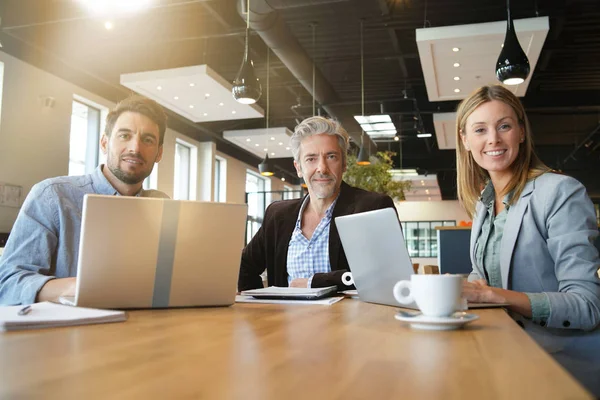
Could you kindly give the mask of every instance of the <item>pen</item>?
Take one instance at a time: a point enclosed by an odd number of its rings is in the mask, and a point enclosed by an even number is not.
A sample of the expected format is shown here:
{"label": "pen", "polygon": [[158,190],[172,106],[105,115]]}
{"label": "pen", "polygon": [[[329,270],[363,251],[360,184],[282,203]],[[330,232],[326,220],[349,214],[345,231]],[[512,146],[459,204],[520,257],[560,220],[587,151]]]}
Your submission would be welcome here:
{"label": "pen", "polygon": [[19,310],[18,313],[19,316],[23,316],[26,315],[32,310],[31,305],[27,305]]}

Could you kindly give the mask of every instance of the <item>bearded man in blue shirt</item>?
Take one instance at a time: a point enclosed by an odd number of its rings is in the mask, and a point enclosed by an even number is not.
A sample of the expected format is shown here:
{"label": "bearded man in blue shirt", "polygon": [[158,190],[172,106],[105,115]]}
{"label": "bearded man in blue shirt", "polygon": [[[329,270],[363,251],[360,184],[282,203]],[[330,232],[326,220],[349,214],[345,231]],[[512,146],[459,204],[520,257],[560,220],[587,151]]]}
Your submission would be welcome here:
{"label": "bearded man in blue shirt", "polygon": [[40,301],[57,301],[60,296],[71,296],[75,294],[79,240],[84,194],[96,194],[167,198],[167,194],[154,190],[143,190],[143,180],[150,175],[154,166],[162,157],[164,136],[166,129],[166,115],[160,105],[149,99],[136,95],[123,100],[107,115],[106,127],[99,144],[106,157],[106,165],[100,165],[93,173],[82,176],[61,177],[48,179],[33,186],[18,215],[0,261],[0,303],[9,305],[28,304]]}
{"label": "bearded man in blue shirt", "polygon": [[308,188],[308,195],[301,199],[286,200],[273,203],[266,210],[262,226],[243,251],[238,286],[240,291],[263,287],[261,274],[267,269],[268,286],[317,287],[341,285],[341,275],[350,269],[335,224],[334,217],[390,207],[394,208],[393,200],[389,196],[352,187],[342,181],[342,176],[345,171],[349,138],[344,128],[337,121],[316,116],[305,119],[297,126],[291,139],[291,147],[298,176],[304,179]]}

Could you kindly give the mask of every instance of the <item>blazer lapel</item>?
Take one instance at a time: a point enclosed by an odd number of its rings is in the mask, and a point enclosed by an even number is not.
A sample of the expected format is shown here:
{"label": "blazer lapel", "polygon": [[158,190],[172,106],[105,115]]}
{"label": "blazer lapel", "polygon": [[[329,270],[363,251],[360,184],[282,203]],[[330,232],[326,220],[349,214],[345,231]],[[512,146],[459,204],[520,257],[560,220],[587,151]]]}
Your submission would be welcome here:
{"label": "blazer lapel", "polygon": [[354,210],[354,206],[351,193],[351,187],[342,181],[339,197],[334,207],[329,229],[329,251],[330,263],[332,271],[335,270],[338,265],[342,248],[335,221],[335,217],[345,215],[352,214]]}
{"label": "blazer lapel", "polygon": [[526,185],[518,201],[509,209],[502,237],[500,253],[500,263],[502,279],[502,286],[504,289],[508,289],[508,280],[510,272],[510,266],[512,259],[515,245],[522,222],[524,214],[528,208],[528,205],[531,197],[530,195],[534,188],[534,181],[530,181]]}
{"label": "blazer lapel", "polygon": [[[477,240],[480,234],[487,210],[481,201],[478,201],[476,208],[475,219],[472,226],[471,230],[470,243],[470,254],[472,265],[476,266],[476,262],[475,247]],[[481,266],[477,266],[478,269]]]}

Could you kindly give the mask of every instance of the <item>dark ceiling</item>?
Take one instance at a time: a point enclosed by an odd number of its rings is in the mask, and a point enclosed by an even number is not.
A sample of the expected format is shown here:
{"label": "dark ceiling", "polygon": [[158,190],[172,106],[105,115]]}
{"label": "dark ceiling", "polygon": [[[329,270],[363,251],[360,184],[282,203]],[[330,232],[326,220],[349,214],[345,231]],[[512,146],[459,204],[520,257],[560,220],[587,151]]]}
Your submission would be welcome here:
{"label": "dark ceiling", "polygon": [[[455,111],[457,102],[428,102],[415,39],[415,29],[506,20],[506,2],[499,0],[251,0],[252,22],[258,33],[253,31],[250,43],[256,70],[265,90],[267,43],[274,47],[270,65],[271,125],[292,127],[300,120],[313,114],[312,80],[305,76],[315,62],[317,74],[316,92],[317,112],[330,113],[341,120],[355,137],[359,128],[350,115],[361,115],[360,22],[364,24],[364,69],[365,115],[379,113],[381,108],[393,117],[402,134],[402,168],[417,168],[430,174],[437,173],[443,199],[456,199],[454,150],[438,150],[435,138],[417,140],[412,117],[418,108],[426,132],[433,132],[432,113]],[[152,8],[136,15],[117,18],[114,30],[106,31],[101,20],[91,18],[76,0],[2,0],[0,4],[1,29],[0,36],[3,51],[113,101],[121,100],[129,91],[118,83],[120,74],[134,72],[206,64],[229,81],[234,79],[242,59],[245,23],[238,9],[238,0],[154,0]],[[523,100],[532,124],[537,152],[546,163],[583,181],[592,197],[600,199],[600,180],[596,175],[600,165],[600,0],[518,0],[511,4],[514,19],[549,16],[550,29],[526,95]],[[258,164],[258,158],[222,140],[222,130],[263,127],[264,119],[195,124],[176,115],[170,115],[170,127],[201,141],[216,140],[218,149],[251,164]],[[290,38],[274,35],[267,39],[256,25],[266,5],[274,10],[269,16],[291,33]],[[278,172],[294,175],[291,159],[278,160]],[[379,149],[399,152],[400,142],[378,143]],[[264,95],[258,103],[265,109]],[[401,163],[397,154],[396,167]]]}

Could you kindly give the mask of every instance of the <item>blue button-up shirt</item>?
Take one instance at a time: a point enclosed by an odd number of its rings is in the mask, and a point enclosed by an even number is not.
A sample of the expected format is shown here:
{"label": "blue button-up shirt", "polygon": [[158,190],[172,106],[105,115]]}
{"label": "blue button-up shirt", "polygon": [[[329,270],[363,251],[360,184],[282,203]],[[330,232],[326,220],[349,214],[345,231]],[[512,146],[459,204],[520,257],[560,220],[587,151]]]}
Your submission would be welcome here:
{"label": "blue button-up shirt", "polygon": [[[77,273],[77,265],[84,194],[118,195],[117,191],[102,174],[102,164],[92,174],[81,176],[51,178],[34,185],[19,212],[0,261],[0,304],[5,305],[30,304],[34,302],[39,291],[46,282],[54,278],[74,277]],[[154,190],[142,190],[136,196],[168,198],[164,193]]]}
{"label": "blue button-up shirt", "polygon": [[301,223],[303,212],[309,201],[309,196],[306,197],[299,212],[294,231],[289,243],[287,259],[288,285],[293,280],[297,278],[309,278],[308,287],[311,287],[312,277],[317,273],[324,273],[331,272],[329,253],[329,229],[334,207],[337,201],[337,197],[328,208],[315,230],[310,240],[303,235],[301,228]]}

